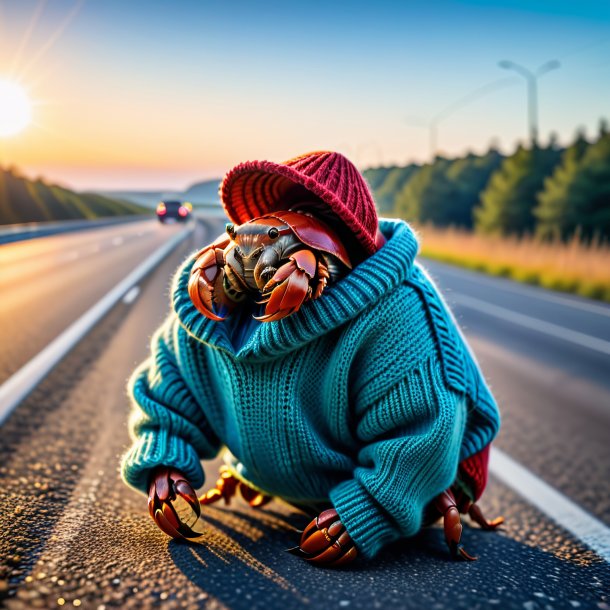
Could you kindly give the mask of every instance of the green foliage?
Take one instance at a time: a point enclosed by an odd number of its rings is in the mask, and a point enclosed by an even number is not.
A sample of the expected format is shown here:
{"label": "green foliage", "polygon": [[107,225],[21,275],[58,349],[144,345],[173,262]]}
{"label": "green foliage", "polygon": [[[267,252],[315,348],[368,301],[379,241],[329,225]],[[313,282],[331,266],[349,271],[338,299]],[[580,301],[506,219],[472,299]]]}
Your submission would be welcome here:
{"label": "green foliage", "polygon": [[546,178],[544,182],[544,189],[538,196],[539,205],[533,211],[538,222],[536,228],[537,235],[543,238],[567,238],[574,230],[578,223],[578,219],[574,218],[575,209],[572,205],[570,191],[574,178],[580,167],[582,159],[588,149],[589,145],[583,134],[579,134],[575,142],[564,151],[560,162],[551,176]]}
{"label": "green foliage", "polygon": [[472,210],[479,201],[479,195],[488,182],[490,176],[500,165],[502,157],[497,151],[491,150],[486,155],[480,156],[470,154],[465,157],[454,160],[437,157],[433,163],[423,166],[405,185],[396,197],[396,214],[409,220],[423,223],[430,222],[438,226],[449,226],[472,227]]}
{"label": "green foliage", "polygon": [[403,188],[397,197],[395,210],[397,215],[409,221],[417,221],[423,223],[429,222],[439,225],[449,224],[445,221],[450,215],[450,208],[457,195],[456,185],[447,176],[447,171],[451,163],[448,159],[437,157],[433,163],[424,165]]}
{"label": "green foliage", "polygon": [[0,168],[0,224],[13,224],[29,222],[41,222],[45,221],[94,218],[111,216],[150,213],[150,211],[133,203],[115,200],[95,194],[86,193],[80,194],[56,185],[49,185],[40,179],[30,180],[24,177],[14,168],[4,169]]}
{"label": "green foliage", "polygon": [[368,183],[372,191],[375,192],[381,185],[385,179],[387,175],[394,167],[379,167],[377,168],[370,168],[363,171],[362,173],[364,177]]}
{"label": "green foliage", "polygon": [[533,212],[537,202],[537,194],[542,190],[545,178],[550,175],[557,164],[561,153],[555,146],[544,148],[529,148],[519,147],[513,155],[505,159],[500,166],[492,175],[486,188],[481,195],[481,206],[474,209],[476,231],[489,234],[516,234],[520,235],[533,231],[536,219]]}
{"label": "green foliage", "polygon": [[486,186],[491,176],[499,167],[503,158],[498,151],[493,149],[483,156],[471,155],[453,161],[447,170],[447,178],[455,185],[456,195],[448,211],[444,224],[469,228],[473,227],[473,210],[479,203],[481,193]]}
{"label": "green foliage", "polygon": [[544,192],[539,195],[539,205],[534,212],[539,220],[537,232],[542,238],[557,237],[566,239],[578,232],[581,238],[588,240],[599,237],[610,238],[610,135],[603,126],[599,138],[595,143],[588,145],[581,137],[565,152],[561,164],[552,177],[546,181]]}
{"label": "green foliage", "polygon": [[374,193],[377,206],[378,212],[382,214],[390,214],[394,212],[396,197],[403,187],[413,176],[419,169],[419,165],[411,164],[404,167],[379,168],[365,171],[364,175],[372,189]]}

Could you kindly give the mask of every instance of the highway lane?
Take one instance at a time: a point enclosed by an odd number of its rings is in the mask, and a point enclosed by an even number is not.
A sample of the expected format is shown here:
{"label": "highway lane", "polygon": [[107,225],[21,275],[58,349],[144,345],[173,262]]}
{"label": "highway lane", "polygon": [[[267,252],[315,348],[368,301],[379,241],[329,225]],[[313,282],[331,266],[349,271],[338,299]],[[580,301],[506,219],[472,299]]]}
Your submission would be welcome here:
{"label": "highway lane", "polygon": [[[479,303],[495,305],[536,320],[548,320],[563,328],[587,333],[596,338],[610,337],[610,306],[530,287],[425,260],[424,265],[440,287],[476,353],[501,408],[503,423],[496,444],[542,478],[602,520],[610,524],[610,356],[571,342],[563,338],[536,331],[485,313]],[[476,308],[469,307],[470,301],[462,297],[474,298]]]}
{"label": "highway lane", "polygon": [[52,236],[8,244],[0,246],[0,345],[0,384],[35,355],[171,236],[182,229],[182,225],[162,226],[152,218],[151,220],[80,232]]}
{"label": "highway lane", "polygon": [[[191,545],[168,540],[150,521],[144,497],[125,488],[118,476],[117,461],[128,443],[124,383],[131,369],[147,355],[149,337],[168,311],[167,287],[172,271],[187,253],[219,234],[221,222],[199,229],[140,286],[142,292],[132,304],[120,303],[17,409],[3,427],[0,442],[0,580],[0,603],[13,610],[36,607],[131,608],[281,609],[294,608],[493,608],[607,608],[610,574],[606,564],[508,488],[492,478],[482,505],[491,516],[502,512],[508,520],[504,533],[488,534],[467,527],[463,537],[468,549],[480,556],[472,565],[448,560],[439,528],[427,530],[413,540],[393,545],[375,560],[344,571],[321,571],[284,552],[297,538],[295,531],[308,520],[277,501],[257,512],[239,502],[232,508],[208,508],[206,536]],[[460,308],[457,312],[503,405],[504,427],[499,442],[503,449],[524,463],[529,459],[549,481],[539,457],[548,447],[530,439],[537,434],[574,461],[581,449],[561,442],[576,422],[570,419],[566,430],[559,424],[588,390],[587,379],[583,388],[558,386],[555,396],[543,398],[551,380],[566,374],[491,341],[481,317]],[[209,482],[214,482],[217,464],[206,464]],[[538,399],[551,411],[547,419],[539,414]],[[607,486],[598,473],[594,484]],[[586,426],[579,434],[595,433]],[[592,427],[602,429],[605,418]],[[590,413],[604,412],[589,405]]]}
{"label": "highway lane", "polygon": [[[610,305],[482,274],[426,260],[425,264],[442,289],[447,300],[458,313],[463,328],[468,332],[479,335],[516,353],[522,354],[555,368],[592,381],[610,389]],[[524,317],[529,319],[533,327],[523,326],[529,322]]]}

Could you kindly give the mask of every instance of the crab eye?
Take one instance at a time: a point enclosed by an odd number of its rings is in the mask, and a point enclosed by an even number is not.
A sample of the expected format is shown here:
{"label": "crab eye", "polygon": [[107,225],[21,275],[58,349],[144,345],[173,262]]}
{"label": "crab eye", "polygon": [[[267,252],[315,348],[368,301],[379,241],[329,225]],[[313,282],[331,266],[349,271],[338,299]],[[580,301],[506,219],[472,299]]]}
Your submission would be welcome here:
{"label": "crab eye", "polygon": [[279,235],[279,231],[276,227],[272,227],[268,230],[268,234],[269,238],[274,239],[276,239]]}
{"label": "crab eye", "polygon": [[235,227],[233,223],[227,223],[225,227],[227,234],[233,239],[235,236]]}

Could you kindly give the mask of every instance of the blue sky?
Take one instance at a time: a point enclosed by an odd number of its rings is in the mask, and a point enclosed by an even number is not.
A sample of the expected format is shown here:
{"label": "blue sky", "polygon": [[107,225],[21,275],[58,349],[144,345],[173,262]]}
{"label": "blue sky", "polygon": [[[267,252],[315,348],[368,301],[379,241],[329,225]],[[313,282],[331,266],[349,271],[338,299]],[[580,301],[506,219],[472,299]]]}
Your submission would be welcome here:
{"label": "blue sky", "polygon": [[[485,150],[492,140],[507,152],[527,136],[525,83],[523,79],[498,67],[498,61],[506,58],[532,68],[557,58],[563,66],[539,79],[540,131],[543,142],[553,130],[566,143],[581,125],[593,136],[600,118],[608,115],[610,95],[610,2],[475,1],[455,2],[256,2],[116,0],[0,0],[0,77],[17,77],[39,105],[30,134],[2,143],[3,159],[78,187],[180,187],[199,178],[217,176],[244,159],[265,158],[280,160],[309,150],[325,148],[343,151],[360,166],[425,161],[431,157],[426,123],[459,100],[492,82],[499,88],[447,114],[438,127],[438,152],[452,155]],[[26,46],[21,45],[30,28],[31,34]],[[17,70],[9,74],[17,54]]]}

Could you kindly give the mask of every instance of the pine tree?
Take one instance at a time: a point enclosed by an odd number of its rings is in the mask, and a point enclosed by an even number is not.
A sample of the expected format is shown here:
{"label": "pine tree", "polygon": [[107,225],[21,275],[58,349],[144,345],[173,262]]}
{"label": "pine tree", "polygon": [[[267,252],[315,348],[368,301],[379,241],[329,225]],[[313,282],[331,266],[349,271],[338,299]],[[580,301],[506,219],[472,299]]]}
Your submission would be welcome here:
{"label": "pine tree", "polygon": [[610,133],[608,133],[606,123],[602,121],[598,140],[586,148],[580,159],[572,162],[569,167],[570,171],[561,174],[561,180],[553,180],[540,196],[540,204],[536,212],[540,219],[539,232],[542,236],[557,235],[567,239],[577,231],[585,241],[597,237],[610,238]]}
{"label": "pine tree", "polygon": [[562,155],[562,159],[551,176],[546,178],[544,182],[544,189],[538,196],[538,205],[534,210],[534,215],[537,219],[536,234],[543,238],[566,238],[573,232],[579,221],[574,217],[575,207],[571,205],[570,196],[570,189],[575,177],[581,166],[582,160],[589,146],[583,132],[579,131],[573,144],[566,149]]}
{"label": "pine tree", "polygon": [[453,161],[447,171],[447,178],[455,184],[457,195],[449,209],[446,224],[468,228],[472,228],[473,222],[473,209],[479,203],[481,193],[486,186],[491,176],[498,168],[502,161],[502,156],[496,149],[491,149],[487,154],[480,156],[470,154],[463,158]]}
{"label": "pine tree", "polygon": [[416,221],[422,223],[430,222],[436,225],[443,226],[450,224],[450,210],[457,198],[458,192],[455,183],[448,178],[447,171],[452,161],[438,156],[433,163],[425,165],[410,179],[396,197],[396,214],[409,221]]}
{"label": "pine tree", "polygon": [[411,164],[404,167],[395,167],[388,173],[384,180],[375,191],[375,197],[377,204],[379,213],[393,213],[395,209],[396,199],[398,194],[419,169],[419,165]]}
{"label": "pine tree", "polygon": [[500,166],[492,175],[487,186],[481,196],[481,205],[474,210],[476,231],[484,233],[493,234],[524,234],[532,231],[536,220],[532,212],[537,203],[537,193],[542,190],[545,177],[549,176],[559,160],[561,152],[555,147],[541,148],[536,146],[532,148],[519,147],[513,155],[505,159]]}

